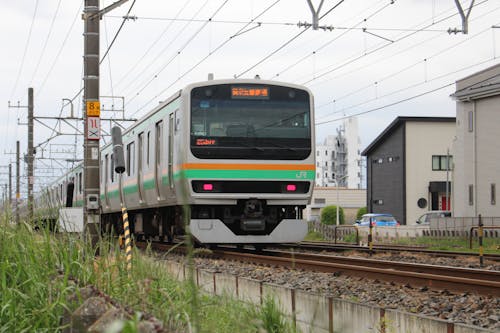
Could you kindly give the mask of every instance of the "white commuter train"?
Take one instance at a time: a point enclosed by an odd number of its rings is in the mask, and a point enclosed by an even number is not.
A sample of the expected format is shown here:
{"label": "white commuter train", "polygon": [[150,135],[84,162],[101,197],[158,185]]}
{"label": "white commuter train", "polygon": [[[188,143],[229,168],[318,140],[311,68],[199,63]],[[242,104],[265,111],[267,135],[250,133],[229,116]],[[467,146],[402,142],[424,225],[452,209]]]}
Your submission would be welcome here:
{"label": "white commuter train", "polygon": [[[124,132],[122,136],[126,167],[120,187],[119,176],[114,170],[112,144],[102,147],[100,153],[100,193],[101,221],[103,230],[121,229],[121,199],[128,209],[131,231],[137,237],[157,236],[167,240],[184,233],[184,221],[187,216],[190,232],[200,243],[215,244],[264,244],[302,241],[307,231],[307,224],[302,218],[302,209],[310,202],[315,176],[315,149],[313,96],[307,88],[292,84],[254,79],[211,80],[188,85],[152,110]],[[80,165],[61,178],[37,202],[36,207],[40,210],[49,201],[56,205],[83,206],[83,169]]]}

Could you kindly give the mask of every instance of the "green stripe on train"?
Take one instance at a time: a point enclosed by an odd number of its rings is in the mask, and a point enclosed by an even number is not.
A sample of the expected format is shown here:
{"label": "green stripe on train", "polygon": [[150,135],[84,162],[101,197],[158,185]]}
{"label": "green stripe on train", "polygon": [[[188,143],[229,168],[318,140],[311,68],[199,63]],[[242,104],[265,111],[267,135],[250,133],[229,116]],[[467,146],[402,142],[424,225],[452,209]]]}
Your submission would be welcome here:
{"label": "green stripe on train", "polygon": [[[267,179],[272,180],[276,179],[295,180],[314,180],[315,175],[315,171],[263,170],[215,170],[194,169],[190,170],[185,170],[174,173],[174,179],[178,180],[183,179],[199,178],[212,179]],[[124,187],[124,194],[129,195],[138,192],[138,188],[135,184]],[[148,179],[143,184],[144,190],[149,190],[155,188],[155,184],[154,179]],[[110,198],[119,197],[119,190],[108,191],[108,197]],[[168,177],[162,176],[162,185],[169,185]],[[101,194],[101,200],[104,200],[104,196]]]}

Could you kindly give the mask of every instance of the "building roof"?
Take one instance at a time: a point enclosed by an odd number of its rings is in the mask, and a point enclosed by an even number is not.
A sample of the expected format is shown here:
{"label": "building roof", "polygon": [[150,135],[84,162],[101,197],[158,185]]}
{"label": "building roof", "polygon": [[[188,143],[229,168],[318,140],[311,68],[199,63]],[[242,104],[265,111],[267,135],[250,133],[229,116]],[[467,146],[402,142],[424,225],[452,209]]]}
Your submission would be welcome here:
{"label": "building roof", "polygon": [[361,156],[367,156],[371,151],[377,147],[386,140],[386,138],[390,137],[395,130],[407,122],[455,122],[457,118],[453,117],[397,117],[389,126],[385,128],[383,132],[375,139],[362,151]]}
{"label": "building roof", "polygon": [[466,101],[479,99],[493,96],[500,95],[500,63],[475,73],[456,82],[457,89],[455,93],[450,96],[459,101]]}

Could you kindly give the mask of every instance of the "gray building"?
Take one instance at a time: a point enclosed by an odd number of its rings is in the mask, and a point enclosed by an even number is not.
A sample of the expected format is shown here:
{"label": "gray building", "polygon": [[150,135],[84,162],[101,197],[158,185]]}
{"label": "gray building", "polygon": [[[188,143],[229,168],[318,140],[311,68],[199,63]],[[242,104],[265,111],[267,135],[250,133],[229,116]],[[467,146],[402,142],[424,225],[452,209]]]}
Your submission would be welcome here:
{"label": "gray building", "polygon": [[367,211],[373,213],[391,213],[403,225],[415,225],[418,217],[431,210],[450,210],[451,182],[447,182],[447,178],[451,180],[451,157],[449,153],[455,133],[455,117],[397,117],[361,154],[367,157]]}
{"label": "gray building", "polygon": [[496,194],[496,187],[500,182],[500,142],[499,138],[500,128],[500,64],[491,67],[460,80],[456,82],[456,91],[452,96],[457,100],[457,120],[456,139],[454,143],[455,167],[453,180],[455,184],[453,191],[453,197],[455,204],[453,211],[453,216],[459,218],[475,218],[480,214],[484,217],[500,217],[500,201],[497,205]]}

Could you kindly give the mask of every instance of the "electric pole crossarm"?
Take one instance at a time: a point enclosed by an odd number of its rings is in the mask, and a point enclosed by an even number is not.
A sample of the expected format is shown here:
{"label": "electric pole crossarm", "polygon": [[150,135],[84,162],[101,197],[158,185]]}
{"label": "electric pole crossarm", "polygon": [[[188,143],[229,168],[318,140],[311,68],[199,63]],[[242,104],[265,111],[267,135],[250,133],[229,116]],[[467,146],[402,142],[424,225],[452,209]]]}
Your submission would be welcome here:
{"label": "electric pole crossarm", "polygon": [[[97,17],[102,18],[102,16],[109,12],[110,11],[120,6],[129,0],[120,0],[118,1],[117,1],[105,8],[96,13],[89,15],[88,14],[88,19],[90,19],[92,20]],[[84,13],[84,19],[86,18]]]}

